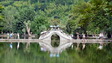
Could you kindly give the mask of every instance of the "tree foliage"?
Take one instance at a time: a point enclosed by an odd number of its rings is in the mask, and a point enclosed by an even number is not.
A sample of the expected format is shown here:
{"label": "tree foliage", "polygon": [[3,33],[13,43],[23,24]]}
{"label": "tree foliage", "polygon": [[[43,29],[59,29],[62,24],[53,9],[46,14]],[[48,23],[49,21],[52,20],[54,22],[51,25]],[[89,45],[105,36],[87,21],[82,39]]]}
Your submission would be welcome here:
{"label": "tree foliage", "polygon": [[105,0],[92,0],[88,2],[84,2],[81,4],[75,5],[73,8],[73,12],[72,10],[74,17],[75,18],[71,20],[73,21],[77,24],[73,26],[75,26],[77,27],[75,28],[80,27],[84,30],[86,31],[90,31],[94,33],[98,33],[102,31],[105,31],[105,33],[107,29],[111,27],[110,24],[111,22],[112,24],[111,19],[111,5],[109,1]]}
{"label": "tree foliage", "polygon": [[4,7],[1,5],[0,6],[0,31],[2,31],[4,26],[4,16],[2,12],[3,12]]}

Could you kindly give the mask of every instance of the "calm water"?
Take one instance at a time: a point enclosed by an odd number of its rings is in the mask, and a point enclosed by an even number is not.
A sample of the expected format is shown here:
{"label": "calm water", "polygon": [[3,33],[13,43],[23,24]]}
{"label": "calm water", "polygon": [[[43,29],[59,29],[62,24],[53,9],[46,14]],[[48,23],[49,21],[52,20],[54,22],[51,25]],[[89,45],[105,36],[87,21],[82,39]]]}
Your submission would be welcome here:
{"label": "calm water", "polygon": [[50,54],[49,52],[44,52],[40,51],[40,48],[38,44],[37,43],[33,44],[32,43],[28,49],[25,48],[25,45],[27,44],[20,44],[20,49],[17,50],[16,47],[17,44],[15,42],[13,45],[13,49],[10,49],[9,47],[9,43],[0,43],[0,63],[112,63],[112,44],[105,44],[103,50],[100,50],[96,48],[100,45],[98,44],[86,44],[86,48],[83,50],[81,50],[81,44],[80,47],[78,50],[76,50],[75,45],[74,43],[74,48],[72,49],[71,47],[67,49],[68,50],[62,52],[60,55],[60,57],[52,57],[51,59]]}

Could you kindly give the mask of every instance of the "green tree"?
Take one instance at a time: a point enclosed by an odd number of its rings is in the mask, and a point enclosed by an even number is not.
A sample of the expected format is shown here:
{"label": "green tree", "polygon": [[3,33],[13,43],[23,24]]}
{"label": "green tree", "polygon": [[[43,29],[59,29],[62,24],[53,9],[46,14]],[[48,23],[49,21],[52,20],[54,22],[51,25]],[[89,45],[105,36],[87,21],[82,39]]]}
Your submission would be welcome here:
{"label": "green tree", "polygon": [[6,8],[5,6],[4,12],[3,10],[5,24],[4,26],[4,30],[10,32],[14,32],[15,30],[15,28],[17,20],[18,14],[18,9],[17,11],[16,7],[11,6],[7,6]]}
{"label": "green tree", "polygon": [[16,30],[18,30],[18,32],[22,33],[22,29],[25,28],[24,22],[31,21],[33,21],[35,16],[35,12],[33,8],[26,7],[24,8],[20,8],[19,11],[18,21],[16,23]]}
{"label": "green tree", "polygon": [[87,28],[91,20],[94,15],[92,12],[92,5],[88,2],[83,2],[83,3],[75,5],[73,8],[73,12],[72,10],[73,14],[74,18],[73,16],[72,19],[68,21],[69,24],[68,25],[73,31],[72,32],[76,29],[80,27],[82,30],[82,32],[83,30],[85,34],[87,29]]}
{"label": "green tree", "polygon": [[32,20],[31,27],[32,32],[37,34],[40,35],[40,32],[47,30],[49,26],[49,23],[44,17],[38,16],[36,17],[35,18],[33,22]]}
{"label": "green tree", "polygon": [[111,23],[111,17],[110,19],[111,14],[110,9],[111,11],[110,5],[108,5],[109,2],[105,0],[96,0],[98,1],[94,0],[89,1],[91,2],[83,2],[82,4],[78,4],[73,7],[73,12],[72,10],[74,17],[71,21],[74,21],[73,25],[74,24],[76,24],[72,27],[71,25],[72,29],[74,27],[75,30],[76,28],[81,27],[85,33],[87,30],[92,32],[95,33],[93,32],[98,33],[100,33],[98,32],[104,31],[108,29],[108,27],[112,27],[108,25]]}
{"label": "green tree", "polygon": [[4,7],[1,5],[0,6],[0,31],[2,31],[4,26],[4,17],[2,12],[3,12]]}

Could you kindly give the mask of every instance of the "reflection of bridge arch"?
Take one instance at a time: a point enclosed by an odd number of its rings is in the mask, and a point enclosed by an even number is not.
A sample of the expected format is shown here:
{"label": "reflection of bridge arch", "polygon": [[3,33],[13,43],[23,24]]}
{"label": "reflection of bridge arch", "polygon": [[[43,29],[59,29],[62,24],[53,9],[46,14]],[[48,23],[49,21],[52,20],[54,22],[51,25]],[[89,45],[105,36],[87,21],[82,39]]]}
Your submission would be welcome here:
{"label": "reflection of bridge arch", "polygon": [[[43,43],[39,42],[40,46],[46,49],[52,53],[58,53],[70,46],[72,43],[71,41],[72,39],[70,36],[64,33],[60,30],[52,30],[48,32],[47,32],[39,37],[39,39],[43,41]],[[52,35],[53,35],[56,34],[60,37],[60,43],[58,47],[52,47],[51,44],[51,39]]]}

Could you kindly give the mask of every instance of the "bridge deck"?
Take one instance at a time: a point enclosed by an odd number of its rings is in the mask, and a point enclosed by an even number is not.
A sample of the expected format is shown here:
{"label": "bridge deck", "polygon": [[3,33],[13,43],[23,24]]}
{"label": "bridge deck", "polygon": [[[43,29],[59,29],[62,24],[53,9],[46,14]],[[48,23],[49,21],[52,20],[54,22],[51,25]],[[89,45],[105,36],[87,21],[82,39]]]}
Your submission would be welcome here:
{"label": "bridge deck", "polygon": [[75,43],[111,43],[112,41],[112,40],[108,39],[102,39],[104,40],[98,39],[78,39],[74,40],[73,38],[72,42]]}
{"label": "bridge deck", "polygon": [[[100,42],[105,43],[111,43],[112,41],[112,40],[108,39],[104,40],[98,39],[73,39],[69,42],[76,43],[102,43]],[[0,39],[0,42],[20,42],[27,43],[25,42],[35,43],[42,42],[42,40],[38,39]]]}
{"label": "bridge deck", "polygon": [[0,39],[0,42],[26,42],[24,43],[29,42],[34,43],[34,42],[38,43],[39,42],[43,42],[41,40],[37,39]]}

